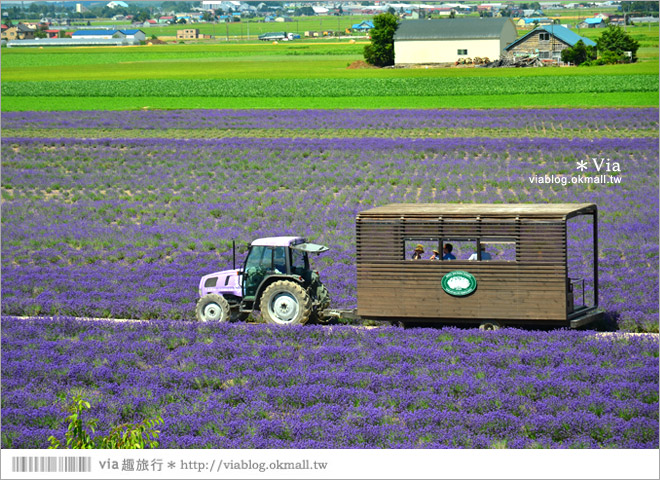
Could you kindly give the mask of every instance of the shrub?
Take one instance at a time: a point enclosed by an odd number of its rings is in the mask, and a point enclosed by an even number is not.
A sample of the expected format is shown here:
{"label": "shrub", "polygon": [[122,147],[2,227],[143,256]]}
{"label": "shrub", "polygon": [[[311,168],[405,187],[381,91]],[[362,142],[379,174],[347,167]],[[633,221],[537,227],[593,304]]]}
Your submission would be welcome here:
{"label": "shrub", "polygon": [[94,434],[98,421],[97,419],[90,419],[86,423],[82,421],[81,415],[85,409],[91,409],[90,403],[77,394],[73,399],[67,409],[72,413],[67,418],[69,425],[65,437],[65,446],[54,435],[48,438],[51,444],[50,449],[64,448],[79,449],[122,449],[155,448],[159,445],[157,439],[160,432],[154,428],[163,421],[160,416],[153,419],[148,419],[136,424],[126,423],[113,427],[107,436],[92,437],[88,429]]}
{"label": "shrub", "polygon": [[[637,59],[636,53],[640,44],[629,35],[619,26],[609,25],[597,40],[597,47],[602,59],[609,63],[635,62]],[[625,52],[631,52],[631,57],[626,57]]]}
{"label": "shrub", "polygon": [[596,59],[596,52],[592,46],[586,46],[582,40],[579,40],[574,46],[564,49],[561,53],[562,62],[572,63],[576,65],[581,65],[588,61]]}

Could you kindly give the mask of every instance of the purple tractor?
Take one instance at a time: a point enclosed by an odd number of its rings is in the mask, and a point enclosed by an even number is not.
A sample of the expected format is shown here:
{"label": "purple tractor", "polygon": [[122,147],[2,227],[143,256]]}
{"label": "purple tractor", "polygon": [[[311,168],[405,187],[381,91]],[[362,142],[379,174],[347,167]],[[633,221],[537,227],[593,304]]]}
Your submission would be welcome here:
{"label": "purple tractor", "polygon": [[321,322],[325,321],[323,312],[329,307],[330,297],[327,289],[321,282],[319,273],[310,268],[309,253],[319,254],[328,250],[326,246],[306,242],[303,237],[284,236],[258,239],[252,242],[243,269],[234,269],[217,272],[202,277],[199,286],[199,298],[196,308],[196,317],[201,322],[223,322],[233,320],[244,320],[255,310],[259,310],[267,323],[278,324],[304,324],[311,320]]}

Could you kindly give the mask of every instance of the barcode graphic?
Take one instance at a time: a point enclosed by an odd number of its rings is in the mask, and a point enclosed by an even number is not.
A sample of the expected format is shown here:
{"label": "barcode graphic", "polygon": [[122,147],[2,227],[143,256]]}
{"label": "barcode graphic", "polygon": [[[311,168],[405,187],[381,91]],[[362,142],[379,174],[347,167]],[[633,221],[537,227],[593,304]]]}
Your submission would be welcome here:
{"label": "barcode graphic", "polygon": [[12,457],[12,472],[91,472],[91,457],[55,457],[33,456],[22,456],[20,457]]}

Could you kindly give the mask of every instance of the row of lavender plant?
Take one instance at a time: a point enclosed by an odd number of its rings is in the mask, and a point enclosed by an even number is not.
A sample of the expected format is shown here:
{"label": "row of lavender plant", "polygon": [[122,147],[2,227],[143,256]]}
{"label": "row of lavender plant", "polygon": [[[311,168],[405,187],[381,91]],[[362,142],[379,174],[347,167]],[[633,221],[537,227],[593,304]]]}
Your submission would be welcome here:
{"label": "row of lavender plant", "polygon": [[[281,234],[300,234],[330,246],[332,251],[314,261],[332,293],[335,307],[355,306],[354,217],[359,210],[392,202],[595,202],[600,210],[600,301],[623,329],[658,331],[658,276],[658,186],[657,143],[651,139],[509,139],[467,138],[445,139],[302,139],[298,138],[201,140],[133,139],[80,140],[81,130],[71,129],[71,139],[4,138],[2,176],[2,311],[6,314],[62,314],[113,317],[192,319],[199,276],[229,266],[231,239],[242,245],[257,237]],[[622,165],[620,185],[532,184],[529,177],[549,175],[578,175],[577,161],[587,161],[594,176],[593,158]],[[588,278],[591,267],[591,244],[577,232],[569,238],[570,257],[569,273],[579,278]]]}
{"label": "row of lavender plant", "polygon": [[571,129],[604,131],[645,129],[658,130],[658,109],[653,108],[631,109],[533,109],[512,111],[508,109],[474,110],[465,109],[457,110],[438,109],[428,110],[399,109],[393,110],[209,110],[99,111],[57,112],[5,112],[2,116],[2,129],[45,128],[98,128],[132,130],[196,129],[200,128],[221,129],[265,129],[282,128],[305,129],[347,129],[352,130],[375,129],[464,128],[505,128],[509,129],[558,130]]}
{"label": "row of lavender plant", "polygon": [[2,324],[2,448],[45,448],[50,434],[62,438],[67,426],[63,423],[66,401],[80,394],[93,405],[88,417],[99,418],[99,435],[105,434],[112,425],[163,416],[160,438],[162,448],[645,448],[658,448],[658,336],[606,335],[572,331],[533,332],[510,329],[492,332],[452,329],[366,329],[310,327],[274,328],[264,325],[157,322],[143,323],[88,322],[61,318],[38,321],[4,318]]}

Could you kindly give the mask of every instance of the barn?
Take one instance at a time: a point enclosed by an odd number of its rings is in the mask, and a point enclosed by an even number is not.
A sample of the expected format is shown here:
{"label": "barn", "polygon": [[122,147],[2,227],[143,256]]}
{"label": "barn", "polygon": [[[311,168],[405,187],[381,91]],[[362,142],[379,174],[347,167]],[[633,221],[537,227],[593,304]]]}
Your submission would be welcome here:
{"label": "barn", "polygon": [[486,57],[497,60],[503,52],[505,47],[517,39],[516,25],[510,18],[475,18],[427,20],[407,20],[400,23],[394,37],[394,43],[395,65],[402,65],[432,63],[453,63],[465,58]]}
{"label": "barn", "polygon": [[535,55],[539,57],[537,58],[557,61],[561,60],[561,54],[562,50],[573,46],[580,40],[587,46],[596,46],[596,43],[590,39],[581,36],[562,26],[551,25],[538,27],[525,35],[517,39],[505,48],[506,51],[514,56],[522,56]]}

